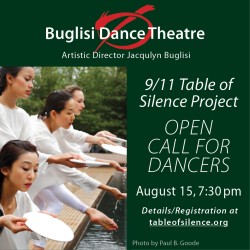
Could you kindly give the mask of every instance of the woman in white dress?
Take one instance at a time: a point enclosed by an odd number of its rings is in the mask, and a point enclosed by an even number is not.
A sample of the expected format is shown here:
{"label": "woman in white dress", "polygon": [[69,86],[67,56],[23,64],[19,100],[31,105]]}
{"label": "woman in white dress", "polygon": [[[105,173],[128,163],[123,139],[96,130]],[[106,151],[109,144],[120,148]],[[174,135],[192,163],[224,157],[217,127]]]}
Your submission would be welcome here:
{"label": "woman in white dress", "polygon": [[[32,119],[32,125],[34,133],[34,139],[39,151],[46,153],[50,152],[54,154],[60,154],[61,151],[56,140],[53,135],[53,132],[61,127],[68,129],[72,124],[75,118],[74,113],[75,103],[70,94],[65,91],[54,91],[48,95],[43,111],[40,113],[39,117]],[[36,198],[37,194],[41,201],[42,200],[47,199],[47,195],[40,191],[45,188],[51,190],[53,190],[55,195],[62,192],[61,188],[65,188],[60,185],[69,182],[70,182],[82,188],[87,191],[92,191],[98,188],[109,192],[118,199],[124,199],[127,194],[122,193],[116,188],[103,184],[75,168],[69,168],[62,165],[59,167],[55,167],[51,163],[46,169],[42,169],[35,184],[29,192],[32,198]]]}
{"label": "woman in white dress", "polygon": [[38,161],[38,154],[34,145],[27,141],[13,140],[5,144],[0,151],[0,207],[3,212],[3,219],[0,219],[0,225],[3,226],[2,231],[0,234],[0,249],[5,250],[12,249],[10,250],[21,249],[19,250],[28,249],[29,239],[39,239],[40,243],[39,248],[33,245],[33,249],[44,249],[46,242],[44,238],[40,236],[30,232],[28,227],[24,223],[26,219],[23,218],[23,222],[18,221],[17,225],[12,225],[12,231],[8,229],[8,224],[6,220],[7,217],[12,217],[21,218],[25,213],[39,210],[31,200],[27,192],[32,185],[36,178],[39,164]]}
{"label": "woman in white dress", "polygon": [[[31,67],[0,67],[0,115],[0,148],[7,142],[14,139],[27,140],[33,143],[32,134],[32,127],[29,116],[26,111],[21,108],[17,106],[17,99],[27,99],[31,93],[33,86],[33,82],[35,75],[35,70]],[[74,157],[72,154],[56,155],[48,154],[44,154],[40,153],[39,156],[39,163],[42,164],[54,163],[63,164],[70,167],[74,167],[77,166],[68,160]]]}
{"label": "woman in white dress", "polygon": [[[61,128],[55,131],[54,134],[63,153],[64,152],[75,152],[79,153],[81,152],[85,153],[90,151],[93,145],[96,144],[94,141],[91,143],[86,142],[85,137],[87,135],[91,136],[87,133],[75,129],[74,130],[72,125],[68,130]],[[70,93],[75,102],[75,115],[80,115],[85,108],[85,98],[84,94],[82,90],[79,86],[75,85],[70,85],[65,88],[65,90],[69,93]],[[100,131],[93,137],[101,137],[106,140],[105,136],[110,136],[115,137],[117,136],[113,134],[108,131]],[[122,171],[120,170],[118,169],[118,171]],[[123,170],[125,170],[124,167]]]}
{"label": "woman in white dress", "polygon": [[[95,136],[89,135],[88,133],[74,129],[72,124],[68,129],[62,127],[54,131],[53,134],[57,141],[62,153],[73,152],[81,155],[86,158],[88,156],[83,152],[89,152],[93,144],[99,144],[95,143],[95,139],[91,139],[91,143],[86,142],[86,138],[100,138],[104,144],[107,139],[105,136],[110,136],[117,137],[114,135],[107,131],[102,131],[98,132]],[[84,100],[84,95],[80,87],[75,85],[69,85],[65,89],[72,97],[75,102],[75,106],[74,115],[80,115],[82,111],[83,111],[85,107]],[[123,172],[127,171],[125,167],[121,167],[116,161],[93,158],[89,160],[97,160],[95,161],[110,163],[108,164],[113,167],[118,171]],[[117,145],[114,142],[113,145]]]}

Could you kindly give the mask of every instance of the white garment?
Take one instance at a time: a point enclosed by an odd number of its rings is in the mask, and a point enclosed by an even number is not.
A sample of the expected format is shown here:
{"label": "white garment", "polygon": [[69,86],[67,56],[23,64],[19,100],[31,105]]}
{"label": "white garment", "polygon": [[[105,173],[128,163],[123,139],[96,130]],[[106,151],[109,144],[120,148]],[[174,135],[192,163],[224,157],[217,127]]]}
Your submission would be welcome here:
{"label": "white garment", "polygon": [[53,214],[59,214],[63,208],[63,204],[67,205],[72,208],[80,212],[85,213],[89,206],[76,197],[73,193],[68,190],[65,185],[61,184],[63,185],[53,185],[43,189],[37,194],[33,201],[40,209],[40,210],[44,210],[49,212]]}
{"label": "white garment", "polygon": [[[12,231],[7,228],[4,227],[3,230],[0,235],[0,249],[3,250],[17,250],[15,249],[23,250],[27,250],[30,239],[38,239],[45,244],[42,245],[45,246],[46,241],[44,240],[46,239],[41,236],[27,231],[20,232],[16,234],[12,233]],[[35,211],[39,211],[39,210],[31,200],[28,194],[25,192],[18,191],[16,194],[16,201],[17,205],[16,209],[13,214],[14,215],[22,218],[25,213]]]}
{"label": "white garment", "polygon": [[[63,165],[53,164],[49,164],[47,168],[42,170],[38,175],[36,180],[33,184],[29,190],[29,194],[33,200],[41,189],[46,188],[52,185],[58,185],[70,182],[86,190],[87,191],[91,191],[96,189],[102,183],[90,177],[86,174],[81,172],[75,168],[70,168]],[[55,138],[51,133],[45,124],[40,118],[36,118],[32,119],[32,123],[34,134],[34,139],[39,151],[46,153],[50,153],[55,155],[62,154]]]}
{"label": "white garment", "polygon": [[[72,208],[83,213],[85,213],[89,206],[85,204],[68,190],[65,185],[53,185],[48,188],[44,189],[39,192],[38,198],[43,198],[46,203],[46,209],[51,210],[49,209],[53,209],[52,213],[58,214],[61,210],[63,204],[67,205]],[[60,201],[60,205],[58,201],[55,204],[55,200],[56,200]],[[47,194],[44,194],[44,192],[47,192]],[[49,190],[50,194],[48,193]],[[53,195],[51,195],[52,192]]]}
{"label": "white garment", "polygon": [[[30,117],[26,111],[18,107],[14,109],[11,109],[1,104],[0,105],[0,148],[2,148],[4,144],[11,140],[25,140],[29,141],[35,145],[34,141],[32,137],[32,125],[30,119]],[[40,165],[47,165],[46,161],[48,160],[49,154],[43,154],[39,153],[39,161]]]}
{"label": "white garment", "polygon": [[[46,211],[52,214],[59,214],[63,208],[63,203],[58,200],[55,195],[55,193],[50,190],[45,188],[46,189],[42,189],[39,193],[39,195],[37,195],[33,201],[39,208],[42,211]],[[63,184],[62,186],[64,186]]]}
{"label": "white garment", "polygon": [[1,137],[0,144],[0,148],[2,148],[4,144],[10,140],[14,140],[16,139],[32,141],[31,133],[30,132],[32,128],[29,119],[30,119],[28,114],[22,109],[17,107],[16,109],[11,109],[1,104],[0,105],[0,133]]}
{"label": "white garment", "polygon": [[87,143],[83,143],[85,144],[80,145],[80,148],[83,153],[87,153],[90,152],[91,148],[92,148],[92,144]]}
{"label": "white garment", "polygon": [[83,156],[86,160],[90,160],[95,161],[95,158],[88,156],[82,152],[81,147],[82,145],[86,145],[85,140],[86,138],[89,134],[86,133],[78,130],[75,130],[72,125],[71,125],[69,129],[60,128],[53,132],[53,136],[55,137],[60,148],[63,153],[71,152],[79,154]]}

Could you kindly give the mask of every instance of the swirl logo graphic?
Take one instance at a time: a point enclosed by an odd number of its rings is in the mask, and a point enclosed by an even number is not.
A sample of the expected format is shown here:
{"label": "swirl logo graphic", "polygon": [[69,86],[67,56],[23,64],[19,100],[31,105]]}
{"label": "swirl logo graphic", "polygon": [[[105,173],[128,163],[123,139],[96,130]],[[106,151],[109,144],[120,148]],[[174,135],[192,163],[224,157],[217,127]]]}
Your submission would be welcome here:
{"label": "swirl logo graphic", "polygon": [[153,27],[152,23],[146,18],[142,15],[155,9],[153,5],[146,5],[133,12],[122,12],[108,15],[108,12],[102,14],[100,18],[96,21],[95,25],[95,29],[99,31],[100,31],[100,29],[104,27],[111,22],[117,19],[122,18],[124,17],[125,19],[115,27],[108,37],[108,38],[103,39],[96,49],[95,51],[98,51],[104,43],[105,43],[112,47],[123,50],[129,50],[134,49],[141,46],[147,42],[150,39],[151,35],[151,29],[148,29],[148,31],[144,38],[134,43],[127,45],[118,45],[108,42],[108,40],[115,32],[120,30],[128,24],[137,19],[137,18],[141,19],[145,22],[147,23],[148,27]]}

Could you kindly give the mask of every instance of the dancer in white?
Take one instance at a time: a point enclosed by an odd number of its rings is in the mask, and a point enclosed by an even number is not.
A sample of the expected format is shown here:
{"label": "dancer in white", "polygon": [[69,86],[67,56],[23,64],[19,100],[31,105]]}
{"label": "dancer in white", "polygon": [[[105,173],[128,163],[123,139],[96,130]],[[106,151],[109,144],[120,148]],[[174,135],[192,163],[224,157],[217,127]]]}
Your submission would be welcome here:
{"label": "dancer in white", "polygon": [[[88,152],[94,143],[94,139],[92,143],[87,143],[86,140],[87,137],[95,137],[103,138],[103,140],[106,140],[105,136],[116,136],[107,131],[102,131],[98,132],[95,136],[90,135],[85,132],[80,131],[73,128],[73,125],[71,125],[68,130],[62,127],[54,131],[53,134],[56,139],[58,144],[60,148],[63,153],[69,152],[73,152],[81,155],[86,158],[87,156],[82,151]],[[75,102],[75,109],[74,111],[75,115],[80,115],[82,111],[83,111],[85,107],[84,100],[84,95],[80,87],[73,85],[66,87],[66,91],[70,94]],[[102,162],[106,162],[110,164],[110,166],[114,167],[117,171],[123,172],[127,171],[125,167],[121,167],[116,161],[100,159],[91,159]]]}
{"label": "dancer in white", "polygon": [[[69,128],[72,124],[75,118],[74,113],[75,103],[70,94],[65,91],[54,91],[48,95],[43,111],[40,113],[39,118],[33,117],[32,122],[34,134],[34,139],[39,151],[46,153],[50,152],[54,154],[60,154],[60,149],[52,133],[60,127]],[[120,192],[118,189],[105,185],[74,168],[69,168],[62,165],[60,167],[56,167],[51,164],[49,166],[41,171],[36,182],[30,190],[29,192],[32,198],[34,198],[38,195],[39,200],[48,200],[47,194],[42,189],[53,191],[54,195],[62,194],[63,197],[67,197],[68,192],[64,193],[65,188],[62,184],[69,182],[79,186],[85,190],[90,191],[99,188],[109,192],[118,199],[124,199],[127,195]],[[80,201],[76,199],[72,200],[69,195],[68,200],[70,206],[78,210],[80,205],[80,212],[87,212],[88,208],[82,206]],[[106,225],[106,229],[116,229],[117,225],[113,222],[110,221],[110,225]],[[41,208],[40,204],[37,205]]]}
{"label": "dancer in white", "polygon": [[[27,140],[34,144],[32,136],[32,127],[29,116],[26,111],[16,105],[18,99],[24,99],[28,98],[31,93],[33,86],[33,82],[35,75],[35,70],[31,67],[1,67],[0,70],[0,135],[0,148],[7,142],[14,139]],[[74,157],[72,154],[57,155],[45,154],[40,153],[39,156],[39,164],[55,163],[62,164],[71,167],[77,166],[68,160]]]}
{"label": "dancer in white", "polygon": [[14,217],[18,218],[23,216],[24,213],[35,211],[40,211],[31,200],[27,192],[33,183],[36,177],[38,169],[38,154],[34,145],[27,141],[13,140],[15,141],[10,141],[3,146],[0,153],[0,207],[4,214],[3,218],[0,222],[0,225],[5,226],[0,234],[0,249],[21,249],[19,250],[28,249],[29,239],[39,239],[40,244],[38,248],[34,245],[32,249],[40,249],[40,250],[44,249],[46,242],[44,238],[34,233],[29,232],[29,228],[24,223],[26,219],[25,218],[21,224],[19,219],[19,225],[12,225],[13,232],[7,228],[6,219],[9,217]]}
{"label": "dancer in white", "polygon": [[[90,143],[85,140],[86,136],[92,136],[87,133],[74,129],[73,130],[73,126],[69,126],[71,127],[68,129],[61,128],[55,131],[54,134],[58,142],[60,148],[62,152],[75,152],[79,153],[84,152],[89,152],[94,144],[99,144],[94,142],[94,140]],[[76,85],[70,85],[65,88],[66,91],[71,94],[71,95],[75,102],[75,115],[80,115],[81,113],[85,108],[85,97],[80,87]],[[105,136],[111,136],[115,137],[117,136],[113,134],[108,131],[100,131],[93,137],[101,137],[106,140]],[[114,167],[119,167],[117,166],[116,166],[114,162]],[[121,169],[117,169],[118,171],[122,171]]]}

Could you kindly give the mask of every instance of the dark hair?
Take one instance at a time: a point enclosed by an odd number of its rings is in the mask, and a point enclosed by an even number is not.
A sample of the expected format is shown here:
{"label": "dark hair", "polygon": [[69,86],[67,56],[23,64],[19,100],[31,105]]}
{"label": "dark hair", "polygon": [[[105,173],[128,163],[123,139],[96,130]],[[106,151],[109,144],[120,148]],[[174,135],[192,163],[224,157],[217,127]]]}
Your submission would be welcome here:
{"label": "dark hair", "polygon": [[68,85],[70,86],[66,86],[65,89],[66,91],[72,95],[74,95],[72,94],[76,91],[82,91],[82,90],[79,86],[75,85]]}
{"label": "dark hair", "polygon": [[60,90],[56,91],[50,92],[46,100],[45,105],[43,109],[39,114],[38,117],[43,117],[45,116],[50,117],[50,113],[53,109],[54,110],[58,113],[59,113],[65,108],[65,104],[72,98],[71,94],[64,90]]}
{"label": "dark hair", "polygon": [[[38,155],[37,149],[36,146],[35,146],[28,141],[14,140],[10,140],[12,141],[7,142],[2,148],[0,152],[0,169],[4,167],[6,167],[11,168],[13,163],[23,154],[29,152],[35,153]],[[0,197],[1,199],[2,190],[2,186],[4,178],[4,176],[0,170]]]}
{"label": "dark hair", "polygon": [[0,67],[0,94],[1,96],[3,92],[7,85],[7,81],[6,76],[8,73],[12,75],[14,77],[16,77],[20,71],[21,71],[23,67]]}
{"label": "dark hair", "polygon": [[[4,214],[2,210],[0,208],[0,216],[1,218]],[[0,226],[0,235],[4,227],[2,226]]]}

